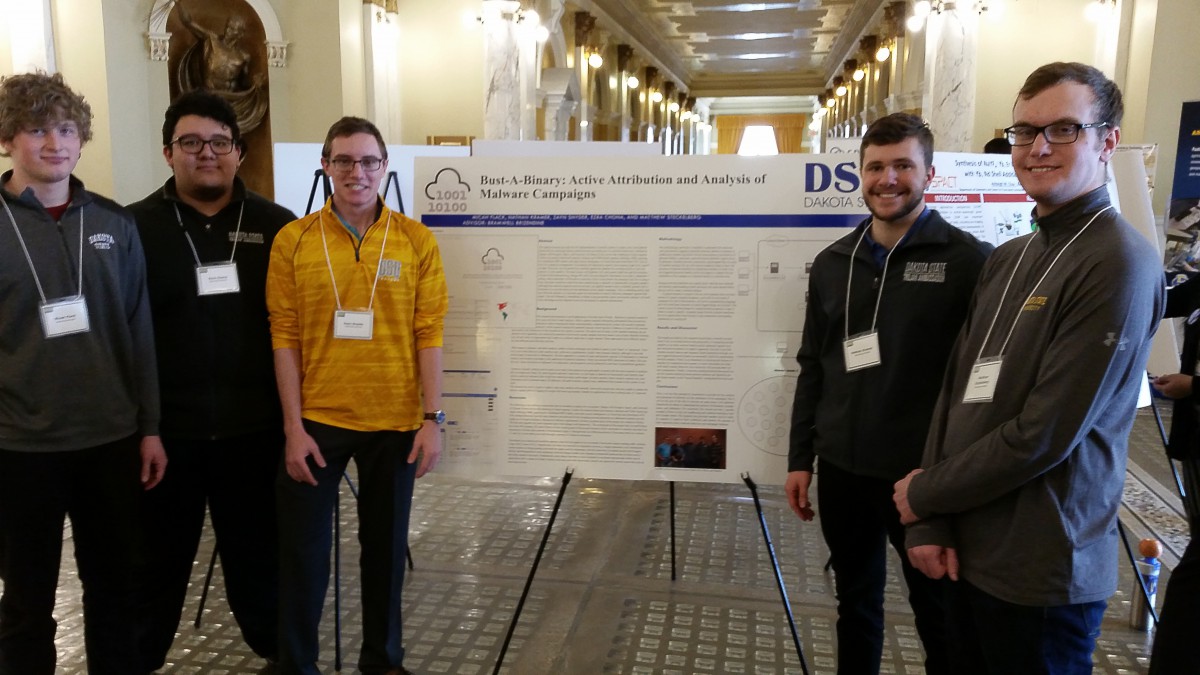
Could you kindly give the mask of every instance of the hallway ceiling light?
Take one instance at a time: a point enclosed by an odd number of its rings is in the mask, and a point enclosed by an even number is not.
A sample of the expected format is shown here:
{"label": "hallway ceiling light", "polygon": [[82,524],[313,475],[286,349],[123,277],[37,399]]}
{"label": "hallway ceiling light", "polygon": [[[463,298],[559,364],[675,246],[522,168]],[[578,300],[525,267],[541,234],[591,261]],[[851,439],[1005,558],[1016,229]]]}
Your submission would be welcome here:
{"label": "hallway ceiling light", "polygon": [[603,65],[604,61],[603,57],[597,52],[593,52],[587,57],[587,61],[590,66],[595,69],[599,69]]}
{"label": "hallway ceiling light", "polygon": [[640,83],[637,77],[632,75],[627,77],[626,82],[629,89],[636,89]]}
{"label": "hallway ceiling light", "polygon": [[747,33],[735,34],[727,36],[722,36],[723,39],[748,40],[748,41],[770,39],[789,38],[793,36],[791,32],[785,33]]}
{"label": "hallway ceiling light", "polygon": [[795,56],[793,53],[781,52],[776,52],[774,53],[755,53],[735,54],[729,55],[729,58],[744,60],[757,60],[783,58]]}
{"label": "hallway ceiling light", "polygon": [[857,82],[862,81],[865,77],[866,73],[865,69],[860,67],[854,71],[852,75],[852,79]]}
{"label": "hallway ceiling light", "polygon": [[906,28],[911,32],[915,33],[919,32],[923,29],[925,21],[925,17],[914,15],[907,18],[905,24]]}
{"label": "hallway ceiling light", "polygon": [[668,109],[672,112],[678,112],[680,108],[678,103],[673,101],[669,104]]}
{"label": "hallway ceiling light", "polygon": [[891,56],[891,50],[888,45],[884,45],[879,48],[875,55],[876,60],[879,62],[885,62]]}
{"label": "hallway ceiling light", "polygon": [[660,103],[663,99],[663,94],[658,91],[654,91],[651,95],[651,101],[655,103]]}
{"label": "hallway ceiling light", "polygon": [[539,43],[545,43],[548,39],[550,35],[549,29],[542,25],[538,25],[534,30],[534,34],[535,40]]}
{"label": "hallway ceiling light", "polygon": [[840,85],[836,88],[835,92],[838,97],[844,96],[848,91],[847,87],[844,85]]}
{"label": "hallway ceiling light", "polygon": [[743,12],[755,12],[769,10],[792,9],[796,8],[796,2],[780,2],[778,3],[745,3],[728,5],[712,8],[710,11]]}
{"label": "hallway ceiling light", "polygon": [[913,5],[913,15],[923,18],[927,17],[931,13],[932,7],[932,3],[928,0],[920,0]]}
{"label": "hallway ceiling light", "polygon": [[589,126],[589,122],[587,120],[584,120],[580,121],[579,125],[581,128],[585,128]]}

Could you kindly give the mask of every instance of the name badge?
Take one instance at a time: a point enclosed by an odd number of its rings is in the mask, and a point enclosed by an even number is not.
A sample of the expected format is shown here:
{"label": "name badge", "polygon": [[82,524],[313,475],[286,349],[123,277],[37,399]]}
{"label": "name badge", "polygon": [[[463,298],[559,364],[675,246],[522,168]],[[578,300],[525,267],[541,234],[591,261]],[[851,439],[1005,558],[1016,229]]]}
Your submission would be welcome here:
{"label": "name badge", "polygon": [[873,331],[856,335],[846,339],[843,343],[846,371],[851,372],[879,365],[881,361],[881,357],[877,332]]}
{"label": "name badge", "polygon": [[196,275],[198,292],[200,296],[214,295],[240,292],[240,286],[236,262],[205,265],[196,266]]}
{"label": "name badge", "polygon": [[336,310],[334,317],[334,337],[340,339],[371,340],[373,335],[373,310],[360,311]]}
{"label": "name badge", "polygon": [[1002,364],[1002,357],[980,358],[973,366],[967,384],[963,399],[963,403],[992,402]]}
{"label": "name badge", "polygon": [[43,329],[46,338],[51,338],[90,331],[89,317],[85,298],[81,296],[72,296],[40,303],[40,312]]}

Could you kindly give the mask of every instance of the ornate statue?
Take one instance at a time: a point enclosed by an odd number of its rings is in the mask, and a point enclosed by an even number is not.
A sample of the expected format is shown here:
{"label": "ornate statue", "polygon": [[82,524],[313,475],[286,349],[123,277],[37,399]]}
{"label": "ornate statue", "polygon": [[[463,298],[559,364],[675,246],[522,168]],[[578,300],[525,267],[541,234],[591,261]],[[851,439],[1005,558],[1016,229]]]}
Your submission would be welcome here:
{"label": "ornate statue", "polygon": [[245,35],[245,20],[237,15],[227,18],[223,34],[219,34],[197,23],[181,2],[176,4],[181,22],[196,37],[197,42],[188,48],[180,60],[177,73],[180,90],[184,92],[201,88],[213,91],[229,102],[237,114],[239,126],[243,134],[250,132],[260,124],[266,113],[269,99],[266,90],[266,77],[261,73],[251,74],[251,55],[239,44]]}

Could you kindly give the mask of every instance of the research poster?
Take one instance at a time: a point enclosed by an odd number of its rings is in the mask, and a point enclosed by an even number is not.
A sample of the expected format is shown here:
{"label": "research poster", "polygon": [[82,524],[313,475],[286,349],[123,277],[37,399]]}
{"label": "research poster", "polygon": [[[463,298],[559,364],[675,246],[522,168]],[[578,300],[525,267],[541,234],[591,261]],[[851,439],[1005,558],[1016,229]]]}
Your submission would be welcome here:
{"label": "research poster", "polygon": [[[446,321],[444,403],[447,416],[444,470],[476,476],[556,476],[570,466],[581,477],[738,482],[743,471],[762,483],[780,483],[786,475],[786,455],[809,268],[817,252],[866,217],[854,154],[743,158],[731,156],[620,158],[416,158],[414,211],[437,234],[450,294],[450,311]],[[1005,163],[979,155],[938,155],[938,180],[925,201],[982,238],[996,242],[1028,231],[1028,204]]]}

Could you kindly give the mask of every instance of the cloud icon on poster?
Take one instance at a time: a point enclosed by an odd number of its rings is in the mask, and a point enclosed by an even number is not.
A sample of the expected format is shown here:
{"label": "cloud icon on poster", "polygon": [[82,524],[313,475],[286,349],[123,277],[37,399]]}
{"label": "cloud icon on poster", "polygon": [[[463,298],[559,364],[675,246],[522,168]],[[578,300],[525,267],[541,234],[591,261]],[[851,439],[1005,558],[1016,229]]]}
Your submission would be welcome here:
{"label": "cloud icon on poster", "polygon": [[[461,176],[455,168],[444,168],[437,173],[434,180],[426,185],[425,192],[426,197],[433,200],[449,196],[464,198],[466,192],[470,192],[470,186],[462,180]],[[460,191],[464,191],[459,194],[454,194]]]}

